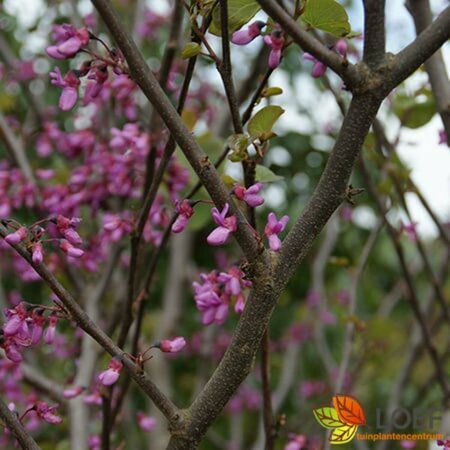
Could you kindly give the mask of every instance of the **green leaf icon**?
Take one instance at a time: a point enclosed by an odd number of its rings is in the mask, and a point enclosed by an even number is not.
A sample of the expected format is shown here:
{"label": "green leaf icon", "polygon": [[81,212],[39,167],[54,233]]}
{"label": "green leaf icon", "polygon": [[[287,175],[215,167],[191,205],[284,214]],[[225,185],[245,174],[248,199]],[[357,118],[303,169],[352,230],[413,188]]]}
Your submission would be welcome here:
{"label": "green leaf icon", "polygon": [[337,429],[347,425],[340,421],[337,411],[331,407],[324,407],[322,408],[318,408],[313,410],[314,415],[319,424],[328,429]]}
{"label": "green leaf icon", "polygon": [[337,37],[345,36],[350,33],[351,29],[348,16],[343,6],[334,0],[307,0],[307,1],[303,15],[301,16],[304,21],[313,27],[329,33]]}
{"label": "green leaf icon", "polygon": [[358,425],[344,425],[341,427],[337,428],[332,431],[329,441],[333,444],[344,444],[350,442],[354,437],[358,429]]}

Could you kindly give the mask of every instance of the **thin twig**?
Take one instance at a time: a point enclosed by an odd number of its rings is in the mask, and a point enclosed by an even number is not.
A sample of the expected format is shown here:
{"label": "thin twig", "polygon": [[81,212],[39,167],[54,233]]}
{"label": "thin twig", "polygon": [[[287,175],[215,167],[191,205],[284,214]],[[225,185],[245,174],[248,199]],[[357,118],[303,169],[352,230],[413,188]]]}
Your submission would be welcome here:
{"label": "thin twig", "polygon": [[30,450],[40,450],[40,448],[34,440],[28,433],[25,429],[15,413],[9,410],[8,406],[4,402],[0,397],[0,418],[11,432],[17,440],[23,449]]}

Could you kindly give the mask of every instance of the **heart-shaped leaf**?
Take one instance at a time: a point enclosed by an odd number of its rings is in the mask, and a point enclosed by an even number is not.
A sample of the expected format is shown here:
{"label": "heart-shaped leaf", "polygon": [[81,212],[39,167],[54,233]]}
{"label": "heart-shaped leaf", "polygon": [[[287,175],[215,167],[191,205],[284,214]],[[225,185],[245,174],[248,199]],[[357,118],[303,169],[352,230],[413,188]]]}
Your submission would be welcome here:
{"label": "heart-shaped leaf", "polygon": [[[228,27],[230,34],[244,25],[260,10],[260,6],[256,0],[228,0]],[[220,7],[218,4],[214,10],[211,24],[208,31],[214,35],[221,36],[221,26]]]}
{"label": "heart-shaped leaf", "polygon": [[308,24],[313,27],[329,33],[337,37],[345,36],[351,32],[351,29],[348,16],[343,6],[334,0],[307,0],[304,12],[301,17]]}
{"label": "heart-shaped leaf", "polygon": [[279,106],[274,105],[270,105],[263,108],[256,113],[250,120],[248,126],[248,131],[252,139],[257,139],[258,137],[261,141],[265,141],[269,139],[275,135],[272,131],[272,128],[280,116],[284,113],[284,109]]}

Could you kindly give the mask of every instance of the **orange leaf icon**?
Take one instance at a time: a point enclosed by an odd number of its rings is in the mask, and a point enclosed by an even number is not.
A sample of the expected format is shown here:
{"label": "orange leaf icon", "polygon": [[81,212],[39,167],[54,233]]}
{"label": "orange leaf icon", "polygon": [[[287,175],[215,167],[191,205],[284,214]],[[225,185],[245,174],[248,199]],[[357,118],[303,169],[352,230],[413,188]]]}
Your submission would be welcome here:
{"label": "orange leaf icon", "polygon": [[360,403],[354,398],[350,396],[339,394],[333,397],[333,404],[338,414],[340,420],[345,423],[351,425],[366,425],[366,420],[364,411]]}

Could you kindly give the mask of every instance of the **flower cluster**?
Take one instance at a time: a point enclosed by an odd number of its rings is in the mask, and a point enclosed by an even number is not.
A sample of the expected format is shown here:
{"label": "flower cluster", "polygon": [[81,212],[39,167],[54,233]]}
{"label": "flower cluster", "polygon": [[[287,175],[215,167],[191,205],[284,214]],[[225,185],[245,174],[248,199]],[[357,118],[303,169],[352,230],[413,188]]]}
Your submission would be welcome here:
{"label": "flower cluster", "polygon": [[[86,105],[98,97],[102,90],[105,83],[108,79],[108,67],[112,68],[114,73],[119,76],[126,72],[122,55],[115,49],[111,49],[102,41],[91,33],[85,28],[75,29],[71,24],[54,25],[53,36],[54,43],[46,48],[47,55],[57,60],[66,59],[71,59],[81,52],[88,54],[92,58],[83,62],[78,69],[70,70],[64,77],[57,66],[50,74],[52,84],[63,89],[59,101],[59,106],[62,111],[69,111],[74,107],[78,98],[78,89],[81,83],[80,78],[87,77],[87,83],[84,95],[83,104]],[[106,48],[107,54],[106,56],[99,55],[87,48],[88,44],[93,40],[99,41]]]}
{"label": "flower cluster", "polygon": [[200,273],[200,282],[193,282],[194,294],[196,305],[202,316],[202,324],[208,325],[214,322],[220,325],[225,321],[228,315],[230,305],[234,304],[234,311],[239,314],[243,311],[245,304],[245,298],[244,293],[245,289],[251,286],[251,282],[245,279],[244,273],[237,266],[233,266],[226,272],[221,272],[213,271],[208,274]]}
{"label": "flower cluster", "polygon": [[[2,328],[0,328],[0,346],[5,352],[6,357],[10,360],[16,363],[20,363],[23,359],[22,353],[24,349],[39,343],[42,337],[46,344],[52,344],[55,338],[56,327],[58,319],[59,309],[30,304],[22,301],[15,308],[5,310],[6,321]],[[45,312],[48,310],[52,311],[50,315],[46,319]],[[48,326],[44,332],[44,327],[48,319]]]}
{"label": "flower cluster", "polygon": [[[43,247],[42,243],[58,241],[60,249],[70,257],[75,258],[83,257],[84,251],[79,247],[83,242],[76,230],[82,219],[75,217],[69,218],[59,214],[56,218],[51,218],[42,220],[28,227],[26,227],[12,220],[3,220],[5,226],[16,230],[5,237],[5,241],[11,245],[17,245],[23,242],[31,250],[33,263],[37,265],[42,263],[44,258]],[[52,237],[43,239],[46,232]],[[60,238],[55,238],[55,229]],[[47,228],[40,226],[45,224]]]}
{"label": "flower cluster", "polygon": [[[271,69],[276,69],[279,65],[281,61],[282,51],[285,44],[283,33],[280,29],[274,28],[272,32],[264,36],[264,41],[271,49],[269,56],[268,64]],[[231,40],[235,45],[245,45],[253,41],[257,37],[261,35],[266,23],[261,21],[255,21],[246,27],[233,33]]]}

